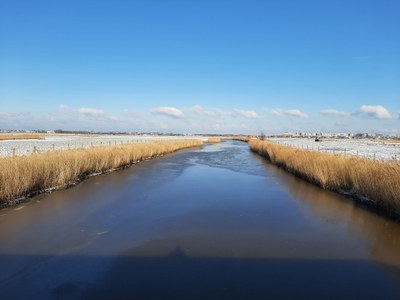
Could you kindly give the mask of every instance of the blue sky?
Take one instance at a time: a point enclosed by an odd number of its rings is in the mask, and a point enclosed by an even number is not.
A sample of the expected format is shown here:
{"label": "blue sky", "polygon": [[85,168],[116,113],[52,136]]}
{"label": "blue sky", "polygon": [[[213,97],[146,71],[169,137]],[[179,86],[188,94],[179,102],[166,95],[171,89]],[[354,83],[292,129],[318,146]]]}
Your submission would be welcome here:
{"label": "blue sky", "polygon": [[143,1],[0,1],[0,129],[65,129],[147,131],[256,133],[262,131],[273,134],[288,131],[320,131],[400,133],[400,1]]}

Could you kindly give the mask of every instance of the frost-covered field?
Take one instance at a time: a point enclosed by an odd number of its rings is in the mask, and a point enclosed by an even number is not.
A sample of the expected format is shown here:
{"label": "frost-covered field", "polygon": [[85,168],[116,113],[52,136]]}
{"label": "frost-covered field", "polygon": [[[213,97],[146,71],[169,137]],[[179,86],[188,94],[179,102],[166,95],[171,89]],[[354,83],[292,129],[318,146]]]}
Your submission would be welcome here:
{"label": "frost-covered field", "polygon": [[323,140],[320,142],[315,142],[314,139],[300,138],[270,138],[271,141],[281,144],[293,146],[299,148],[332,153],[351,155],[369,158],[369,159],[384,160],[395,160],[400,161],[400,143],[391,143],[383,141],[363,140],[354,139],[354,140],[341,139]]}
{"label": "frost-covered field", "polygon": [[10,140],[0,141],[0,156],[27,155],[34,153],[35,151],[42,152],[56,150],[63,150],[81,148],[86,148],[111,145],[160,140],[195,139],[200,139],[204,140],[207,139],[197,136],[160,136],[142,135],[138,136],[132,135],[100,135],[96,136],[64,134],[65,135],[44,135],[44,139],[38,140]]}

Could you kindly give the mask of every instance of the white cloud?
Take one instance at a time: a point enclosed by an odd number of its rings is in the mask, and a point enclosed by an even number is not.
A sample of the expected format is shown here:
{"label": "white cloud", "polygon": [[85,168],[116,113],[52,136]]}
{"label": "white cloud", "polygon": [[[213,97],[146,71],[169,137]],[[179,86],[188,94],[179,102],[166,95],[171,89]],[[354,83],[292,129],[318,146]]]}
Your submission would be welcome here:
{"label": "white cloud", "polygon": [[185,109],[188,111],[196,114],[200,116],[216,117],[222,115],[221,112],[214,110],[207,110],[203,108],[203,107],[199,105],[195,105],[195,106]]}
{"label": "white cloud", "polygon": [[308,118],[308,115],[304,113],[297,109],[286,110],[286,111],[283,110],[279,108],[274,108],[276,109],[264,109],[264,111],[272,115],[277,116],[282,116],[286,115],[298,118]]}
{"label": "white cloud", "polygon": [[341,111],[334,109],[325,109],[327,110],[322,110],[319,112],[323,115],[331,115],[336,116],[347,117],[350,115],[347,112]]}
{"label": "white cloud", "polygon": [[184,113],[180,110],[174,107],[158,107],[151,110],[151,111],[153,114],[162,115],[168,116],[174,118],[182,118],[184,115]]}
{"label": "white cloud", "polygon": [[271,111],[271,115],[272,114],[276,116],[281,116],[285,113],[280,109],[272,109]]}
{"label": "white cloud", "polygon": [[362,105],[359,109],[358,114],[361,115],[366,116],[377,119],[392,119],[392,117],[391,115],[386,108],[380,105]]}
{"label": "white cloud", "polygon": [[300,118],[308,118],[308,115],[304,113],[297,109],[293,109],[285,111],[285,114],[293,117]]}
{"label": "white cloud", "polygon": [[238,116],[251,119],[259,119],[260,117],[255,111],[249,110],[234,109],[232,115],[233,116]]}
{"label": "white cloud", "polygon": [[284,115],[284,111],[281,109],[277,108],[275,109],[264,109],[265,112],[272,115],[277,116],[282,116]]}
{"label": "white cloud", "polygon": [[79,108],[77,111],[81,114],[92,117],[98,117],[106,115],[104,114],[106,113],[102,110],[101,110],[94,108]]}

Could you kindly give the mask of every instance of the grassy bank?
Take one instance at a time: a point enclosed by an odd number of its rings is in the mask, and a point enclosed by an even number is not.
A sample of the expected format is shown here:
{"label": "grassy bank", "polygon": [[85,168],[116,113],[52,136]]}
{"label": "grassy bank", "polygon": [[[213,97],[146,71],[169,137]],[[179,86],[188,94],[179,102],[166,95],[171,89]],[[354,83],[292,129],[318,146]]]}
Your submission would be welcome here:
{"label": "grassy bank", "polygon": [[288,146],[277,145],[267,141],[250,140],[249,143],[251,150],[265,157],[273,163],[300,177],[305,179],[323,188],[342,193],[349,194],[361,200],[371,200],[372,204],[386,211],[390,214],[396,216],[400,216],[400,164],[393,162],[380,162],[354,157],[341,155],[337,155],[299,149]]}
{"label": "grassy bank", "polygon": [[13,140],[30,139],[43,139],[43,136],[38,135],[34,134],[16,134],[14,135],[0,134],[0,140]]}
{"label": "grassy bank", "polygon": [[220,140],[233,140],[247,142],[249,141],[249,137],[245,136],[225,136],[220,138],[222,139]]}
{"label": "grassy bank", "polygon": [[232,137],[231,139],[233,140],[245,142],[249,142],[250,140],[250,138],[248,137]]}
{"label": "grassy bank", "polygon": [[217,143],[221,142],[221,138],[211,137],[207,139],[207,142],[210,143]]}
{"label": "grassy bank", "polygon": [[0,207],[14,203],[15,199],[27,197],[31,195],[47,189],[59,189],[72,185],[88,176],[92,174],[101,173],[126,166],[139,161],[169,153],[182,149],[202,145],[202,141],[198,140],[178,140],[174,141],[159,141],[126,145],[73,150],[48,152],[26,156],[10,157],[0,158]]}

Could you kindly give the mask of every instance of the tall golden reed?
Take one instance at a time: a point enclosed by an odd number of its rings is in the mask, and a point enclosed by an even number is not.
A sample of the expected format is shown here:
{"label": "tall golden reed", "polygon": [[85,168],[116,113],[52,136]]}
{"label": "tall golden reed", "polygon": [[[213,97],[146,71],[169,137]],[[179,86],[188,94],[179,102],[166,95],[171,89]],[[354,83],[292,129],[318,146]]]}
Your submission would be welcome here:
{"label": "tall golden reed", "polygon": [[394,215],[400,216],[400,164],[396,162],[382,162],[348,156],[323,153],[294,148],[294,147],[278,145],[267,141],[250,140],[249,143],[251,150],[265,157],[273,163],[287,170],[292,173],[309,181],[323,188],[343,193],[348,193],[355,197],[362,199],[369,199],[375,202],[374,204]]}
{"label": "tall golden reed", "polygon": [[39,135],[33,134],[0,134],[0,140],[12,140],[29,139],[44,139],[44,137]]}
{"label": "tall golden reed", "polygon": [[233,137],[229,139],[239,141],[245,142],[249,142],[250,140],[250,138],[245,136],[241,136],[243,137]]}
{"label": "tall golden reed", "polygon": [[224,140],[234,140],[239,141],[248,142],[250,138],[246,136],[223,136],[219,139]]}
{"label": "tall golden reed", "polygon": [[221,138],[213,137],[211,137],[207,139],[207,142],[210,143],[219,143],[221,140]]}
{"label": "tall golden reed", "polygon": [[41,153],[28,156],[21,156],[0,158],[0,205],[18,198],[50,188],[62,188],[72,184],[82,179],[91,174],[99,173],[129,165],[135,162],[173,152],[182,149],[202,145],[202,141],[198,140],[176,140],[174,141],[158,141],[117,146],[100,147],[96,148],[59,151]]}

